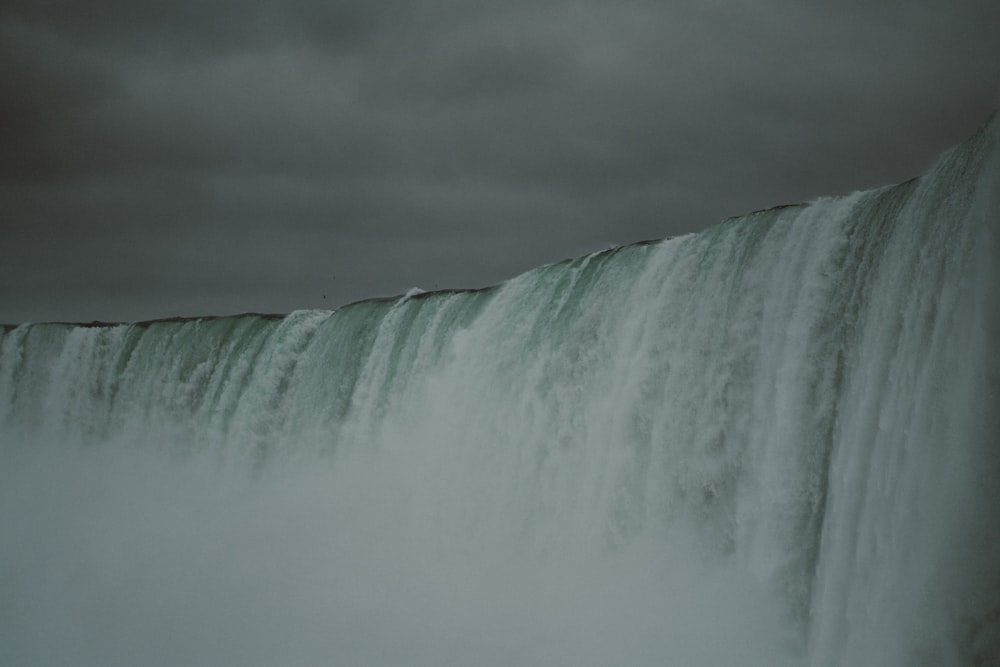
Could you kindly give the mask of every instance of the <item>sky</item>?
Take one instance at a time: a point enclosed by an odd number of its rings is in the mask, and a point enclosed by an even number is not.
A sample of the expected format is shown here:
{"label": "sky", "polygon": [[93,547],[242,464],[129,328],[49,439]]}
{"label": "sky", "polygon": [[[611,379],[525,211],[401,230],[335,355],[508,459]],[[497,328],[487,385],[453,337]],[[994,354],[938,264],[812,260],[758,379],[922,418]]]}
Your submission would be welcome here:
{"label": "sky", "polygon": [[505,2],[364,0],[167,0],[150,4],[131,0],[5,0],[0,18],[0,322],[126,320],[335,307],[357,300],[422,289],[473,288],[496,283],[539,265],[617,245],[698,231],[731,215],[903,181],[922,172],[941,151],[967,138],[1000,104],[1000,4],[995,0],[669,1],[509,0]]}

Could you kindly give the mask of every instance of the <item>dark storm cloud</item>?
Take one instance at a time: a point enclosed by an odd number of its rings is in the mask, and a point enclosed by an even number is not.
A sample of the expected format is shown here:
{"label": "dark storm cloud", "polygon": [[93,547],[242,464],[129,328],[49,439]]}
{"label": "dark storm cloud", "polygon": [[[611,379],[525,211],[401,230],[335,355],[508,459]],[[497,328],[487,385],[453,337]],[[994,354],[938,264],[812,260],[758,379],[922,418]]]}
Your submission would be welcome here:
{"label": "dark storm cloud", "polygon": [[214,0],[210,2],[187,0],[157,3],[99,0],[84,3],[77,0],[13,0],[4,4],[6,19],[42,27],[79,46],[121,52],[168,54],[180,58],[209,58],[231,50],[271,48],[289,39],[312,39],[333,47],[358,44],[372,30],[383,13],[398,11],[397,3],[390,1],[375,3],[311,0],[290,3],[279,0],[261,0],[251,3],[234,0]]}
{"label": "dark storm cloud", "polygon": [[0,320],[138,318],[198,312],[321,307],[408,288],[480,286],[541,263],[617,243],[684,233],[755,208],[904,180],[924,169],[937,153],[967,136],[997,103],[1000,52],[995,35],[1000,9],[992,0],[806,4],[786,1],[689,3],[552,1],[499,3],[314,1],[132,3],[14,0],[0,12],[0,182],[5,244],[0,251]]}

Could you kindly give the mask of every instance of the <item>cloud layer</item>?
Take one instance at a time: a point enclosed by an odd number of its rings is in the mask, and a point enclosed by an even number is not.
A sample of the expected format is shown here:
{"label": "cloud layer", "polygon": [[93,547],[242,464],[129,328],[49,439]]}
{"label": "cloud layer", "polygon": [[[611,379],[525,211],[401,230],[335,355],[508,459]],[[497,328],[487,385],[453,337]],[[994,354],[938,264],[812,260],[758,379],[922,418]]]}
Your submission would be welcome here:
{"label": "cloud layer", "polygon": [[818,8],[782,0],[749,4],[718,0],[693,6],[632,0],[613,4],[562,0],[476,4],[445,0],[425,3],[295,0],[289,2],[135,3],[14,0],[0,15],[0,187],[5,242],[0,246],[0,321],[120,319],[320,307],[421,287],[474,287],[498,281],[538,264],[616,244],[695,231],[724,217],[771,205],[905,180],[925,168],[937,153],[971,133],[997,105],[1000,86],[999,6],[991,0],[868,3],[849,0]]}

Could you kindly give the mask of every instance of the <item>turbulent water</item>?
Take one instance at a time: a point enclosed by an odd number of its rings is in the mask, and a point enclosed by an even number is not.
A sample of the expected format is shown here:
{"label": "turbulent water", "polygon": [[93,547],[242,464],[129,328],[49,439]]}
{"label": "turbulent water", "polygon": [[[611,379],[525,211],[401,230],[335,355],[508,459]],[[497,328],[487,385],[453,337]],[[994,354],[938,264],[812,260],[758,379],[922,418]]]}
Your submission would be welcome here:
{"label": "turbulent water", "polygon": [[419,293],[282,317],[245,316],[118,325],[31,324],[6,329],[0,338],[0,663],[12,665],[657,665],[945,666],[1000,663],[1000,124],[996,118],[974,137],[941,157],[923,177],[897,186],[754,213],[688,237],[618,248],[534,270],[487,290]]}

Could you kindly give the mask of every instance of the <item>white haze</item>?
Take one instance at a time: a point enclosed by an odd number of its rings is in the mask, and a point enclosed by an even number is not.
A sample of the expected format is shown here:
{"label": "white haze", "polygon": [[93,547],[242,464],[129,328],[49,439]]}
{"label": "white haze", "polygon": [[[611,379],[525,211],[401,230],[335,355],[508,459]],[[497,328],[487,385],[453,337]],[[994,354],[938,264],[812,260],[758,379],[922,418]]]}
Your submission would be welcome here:
{"label": "white haze", "polygon": [[355,665],[794,665],[797,640],[782,618],[779,604],[755,579],[705,552],[642,543],[616,554],[529,553],[494,548],[431,528],[407,499],[419,492],[390,461],[360,461],[336,469],[326,464],[276,467],[252,478],[242,473],[220,473],[215,462],[198,457],[182,462],[160,454],[123,447],[89,451],[42,447],[7,457],[0,473],[0,577],[4,591],[0,607],[0,663],[14,665]]}

